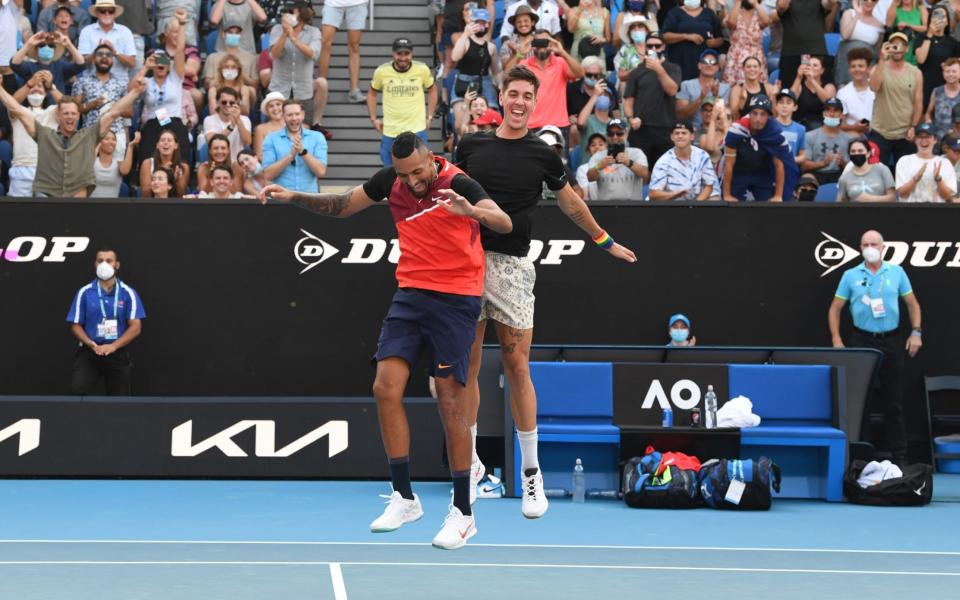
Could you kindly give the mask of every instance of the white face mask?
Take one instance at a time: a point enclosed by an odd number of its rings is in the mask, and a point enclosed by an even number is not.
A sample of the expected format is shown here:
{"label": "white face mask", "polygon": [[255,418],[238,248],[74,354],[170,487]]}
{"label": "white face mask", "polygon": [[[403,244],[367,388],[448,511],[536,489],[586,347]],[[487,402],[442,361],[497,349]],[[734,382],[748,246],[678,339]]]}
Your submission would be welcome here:
{"label": "white face mask", "polygon": [[867,247],[862,250],[862,255],[866,262],[870,264],[874,264],[880,262],[881,258],[881,252],[878,248],[872,247]]}
{"label": "white face mask", "polygon": [[41,106],[45,96],[42,94],[29,94],[27,97],[28,103],[33,107],[37,107]]}
{"label": "white face mask", "polygon": [[106,262],[102,262],[97,265],[96,273],[97,277],[101,280],[106,281],[114,277],[115,273],[115,268]]}
{"label": "white face mask", "polygon": [[234,69],[224,69],[222,72],[223,78],[228,81],[236,80],[239,74],[238,70]]}
{"label": "white face mask", "polygon": [[700,0],[684,0],[684,5],[686,8],[693,9],[700,8],[701,4]]}
{"label": "white face mask", "polygon": [[283,15],[284,20],[288,25],[292,27],[296,27],[298,23],[298,17],[292,13],[288,13]]}

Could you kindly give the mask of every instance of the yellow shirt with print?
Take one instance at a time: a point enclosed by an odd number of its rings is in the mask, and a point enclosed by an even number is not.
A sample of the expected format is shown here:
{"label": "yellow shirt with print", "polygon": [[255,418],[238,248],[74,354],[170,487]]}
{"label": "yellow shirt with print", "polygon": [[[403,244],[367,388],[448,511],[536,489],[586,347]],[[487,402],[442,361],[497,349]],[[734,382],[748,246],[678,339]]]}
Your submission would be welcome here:
{"label": "yellow shirt with print", "polygon": [[371,83],[372,88],[383,95],[383,134],[389,137],[396,137],[407,130],[416,133],[426,129],[425,91],[435,84],[431,70],[422,62],[412,61],[411,67],[403,73],[395,71],[392,62],[383,64],[375,70]]}

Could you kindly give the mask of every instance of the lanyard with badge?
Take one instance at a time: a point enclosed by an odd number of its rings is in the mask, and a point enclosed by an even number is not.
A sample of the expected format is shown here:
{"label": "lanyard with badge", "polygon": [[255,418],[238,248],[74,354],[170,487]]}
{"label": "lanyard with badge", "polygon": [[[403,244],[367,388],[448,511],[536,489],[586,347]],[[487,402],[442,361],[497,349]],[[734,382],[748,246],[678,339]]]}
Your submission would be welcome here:
{"label": "lanyard with badge", "polygon": [[113,309],[113,318],[108,320],[102,292],[101,285],[97,284],[98,299],[102,317],[101,322],[97,324],[97,337],[107,340],[114,340],[118,339],[118,321],[117,317],[118,313],[119,295],[120,288],[119,281],[116,281],[115,286]]}
{"label": "lanyard with badge", "polygon": [[880,277],[880,284],[877,293],[879,297],[873,298],[869,293],[871,281],[869,285],[865,277],[863,284],[867,290],[862,297],[861,301],[870,307],[872,314],[874,318],[880,319],[886,316],[885,308],[882,296],[882,292],[886,277],[885,273],[879,273],[876,275]]}

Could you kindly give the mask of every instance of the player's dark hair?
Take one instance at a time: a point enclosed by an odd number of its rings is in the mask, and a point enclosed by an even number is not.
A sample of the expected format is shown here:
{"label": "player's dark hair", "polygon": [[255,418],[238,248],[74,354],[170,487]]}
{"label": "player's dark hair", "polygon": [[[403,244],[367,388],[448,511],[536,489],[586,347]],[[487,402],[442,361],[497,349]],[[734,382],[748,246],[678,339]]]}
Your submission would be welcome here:
{"label": "player's dark hair", "polygon": [[391,153],[394,158],[403,159],[408,157],[415,152],[425,149],[426,145],[422,139],[413,132],[405,131],[395,138],[392,148]]}
{"label": "player's dark hair", "polygon": [[96,254],[108,252],[112,252],[115,256],[115,260],[119,263],[119,255],[117,251],[113,247],[109,246],[102,246],[97,250]]}
{"label": "player's dark hair", "polygon": [[534,88],[534,95],[536,95],[539,89],[540,83],[538,78],[531,70],[522,65],[511,68],[503,77],[501,90],[506,90],[511,82],[516,81],[526,81],[532,84]]}

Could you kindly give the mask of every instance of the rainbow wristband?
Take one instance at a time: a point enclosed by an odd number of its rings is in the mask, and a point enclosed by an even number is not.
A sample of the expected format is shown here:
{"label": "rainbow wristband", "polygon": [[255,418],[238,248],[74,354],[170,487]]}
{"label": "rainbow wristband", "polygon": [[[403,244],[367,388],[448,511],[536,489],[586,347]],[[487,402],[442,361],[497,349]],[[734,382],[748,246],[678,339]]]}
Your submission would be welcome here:
{"label": "rainbow wristband", "polygon": [[609,250],[615,243],[613,238],[604,230],[602,230],[600,235],[592,239],[601,249],[605,250]]}

